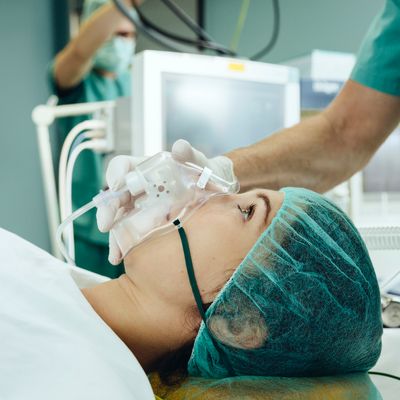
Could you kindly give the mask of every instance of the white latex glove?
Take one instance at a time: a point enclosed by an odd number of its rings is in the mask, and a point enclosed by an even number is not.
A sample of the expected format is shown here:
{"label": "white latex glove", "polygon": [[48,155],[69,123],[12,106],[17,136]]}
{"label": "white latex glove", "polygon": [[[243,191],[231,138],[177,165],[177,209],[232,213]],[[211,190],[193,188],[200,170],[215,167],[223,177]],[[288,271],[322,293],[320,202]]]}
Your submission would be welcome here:
{"label": "white latex glove", "polygon": [[207,167],[211,169],[213,173],[224,179],[229,182],[236,180],[234,173],[233,167],[233,163],[228,157],[224,156],[218,156],[210,159],[206,157],[203,153],[192,147],[188,141],[180,139],[173,144],[171,153],[174,158],[178,161],[185,162],[190,162],[195,164],[201,167]]}
{"label": "white latex glove", "polygon": [[[186,162],[191,162],[202,167],[208,167],[217,175],[230,182],[235,179],[232,160],[224,156],[219,156],[209,159],[201,152],[192,147],[186,140],[180,139],[175,142],[172,148],[171,154],[177,161]],[[113,191],[120,190],[124,184],[126,174],[133,170],[137,165],[145,159],[145,157],[117,156],[110,161],[106,171],[106,181],[109,188]],[[107,205],[99,206],[96,215],[98,228],[102,232],[109,232],[121,207],[128,204],[132,201],[132,197],[128,193],[122,198],[116,199]],[[114,265],[118,265],[122,259],[122,255],[111,232],[110,234],[109,243],[109,262]]]}
{"label": "white latex glove", "polygon": [[[110,161],[106,171],[106,182],[110,190],[117,191],[123,187],[125,183],[125,176],[136,167],[136,165],[143,161],[146,157],[118,156]],[[128,192],[123,197],[115,199],[106,205],[102,205],[97,208],[96,216],[98,228],[101,232],[109,232],[112,227],[119,210],[124,206],[130,204],[132,197]],[[114,237],[110,231],[109,244],[109,254],[108,259],[111,264],[118,265],[122,260],[122,255]]]}

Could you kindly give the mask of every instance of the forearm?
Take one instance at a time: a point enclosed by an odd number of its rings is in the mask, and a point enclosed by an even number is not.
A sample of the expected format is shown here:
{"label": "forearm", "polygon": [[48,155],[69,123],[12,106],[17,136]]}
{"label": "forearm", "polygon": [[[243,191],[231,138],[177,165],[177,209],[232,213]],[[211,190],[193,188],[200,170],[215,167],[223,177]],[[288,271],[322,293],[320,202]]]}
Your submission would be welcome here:
{"label": "forearm", "polygon": [[115,32],[119,24],[124,17],[115,7],[112,2],[102,7],[93,14],[92,17],[83,24],[78,35],[56,56],[54,71],[56,82],[60,88],[67,88],[72,87],[79,83],[84,76],[92,66],[92,59],[96,52]]}
{"label": "forearm", "polygon": [[356,157],[350,157],[349,150],[334,133],[334,129],[331,123],[323,114],[309,118],[294,126],[277,133],[251,146],[233,151],[227,155],[234,162],[234,169],[244,191],[253,187],[262,187],[276,189],[286,186],[296,186],[309,188],[322,193],[352,175],[360,166],[360,160]]}
{"label": "forearm", "polygon": [[302,186],[322,193],[345,180],[364,167],[374,153],[398,124],[400,116],[400,98],[382,93],[359,84],[353,81],[348,81],[339,95],[326,110],[318,115],[305,120],[293,127],[282,131],[251,146],[233,151],[226,155],[233,160],[234,170],[244,190],[253,187],[279,188],[286,186]]}

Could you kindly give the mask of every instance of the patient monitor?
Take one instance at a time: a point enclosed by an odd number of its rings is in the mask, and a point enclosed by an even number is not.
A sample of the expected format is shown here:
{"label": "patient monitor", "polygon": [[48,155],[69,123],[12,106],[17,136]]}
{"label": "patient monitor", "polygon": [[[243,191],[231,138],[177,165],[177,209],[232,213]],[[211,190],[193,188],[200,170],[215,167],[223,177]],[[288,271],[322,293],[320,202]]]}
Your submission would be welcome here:
{"label": "patient monitor", "polygon": [[155,51],[145,51],[135,56],[132,75],[132,154],[137,155],[151,155],[163,150],[170,150],[173,143],[180,138],[186,139],[195,147],[209,156],[215,156],[236,148],[252,144],[275,131],[292,125],[298,122],[300,117],[300,96],[298,70],[291,67],[222,57]]}

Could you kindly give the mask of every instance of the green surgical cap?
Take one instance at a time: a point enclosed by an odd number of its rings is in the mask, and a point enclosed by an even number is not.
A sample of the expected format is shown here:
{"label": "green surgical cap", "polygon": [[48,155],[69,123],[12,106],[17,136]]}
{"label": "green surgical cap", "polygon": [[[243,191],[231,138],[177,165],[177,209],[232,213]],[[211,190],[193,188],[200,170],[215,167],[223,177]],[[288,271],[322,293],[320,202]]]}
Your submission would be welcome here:
{"label": "green surgical cap", "polygon": [[380,354],[382,329],[379,287],[368,252],[358,232],[344,212],[320,195],[308,190],[295,188],[282,189],[285,196],[281,207],[269,226],[260,237],[207,311],[206,315],[207,327],[202,322],[187,369],[190,375],[212,378],[247,375],[268,376],[321,376],[368,370],[375,364]]}
{"label": "green surgical cap", "polygon": [[88,19],[97,9],[106,4],[110,2],[110,0],[85,0],[83,8],[82,17],[82,21],[84,21]]}

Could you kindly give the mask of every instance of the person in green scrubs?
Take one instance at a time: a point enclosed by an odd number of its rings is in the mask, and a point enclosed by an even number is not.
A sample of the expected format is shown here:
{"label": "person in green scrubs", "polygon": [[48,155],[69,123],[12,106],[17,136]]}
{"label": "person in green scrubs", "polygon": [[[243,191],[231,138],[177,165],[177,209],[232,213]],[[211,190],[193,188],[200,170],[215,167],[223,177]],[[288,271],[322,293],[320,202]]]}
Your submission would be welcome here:
{"label": "person in green scrubs", "polygon": [[[350,78],[334,101],[324,111],[293,126],[252,145],[238,149],[224,155],[209,159],[185,141],[177,141],[172,148],[173,155],[178,159],[188,161],[211,168],[215,173],[231,181],[234,173],[238,178],[243,191],[256,187],[275,189],[287,186],[305,187],[322,193],[344,181],[363,168],[380,146],[400,122],[400,0],[386,0],[383,9],[374,20],[361,46],[356,64]],[[124,158],[114,162],[114,170],[127,171],[139,160]],[[102,213],[98,222],[101,227],[118,211],[110,208]],[[111,243],[110,254],[118,254],[118,250]],[[113,176],[111,181],[119,182],[119,176]],[[115,163],[126,163],[116,168]],[[399,176],[400,171],[392,171]]]}
{"label": "person in green scrubs", "polygon": [[[60,105],[67,104],[113,100],[117,98],[130,95],[130,67],[134,53],[136,32],[134,27],[116,8],[111,1],[104,0],[85,0],[82,18],[83,22],[79,32],[56,57],[50,68],[50,79],[53,92],[58,96]],[[84,215],[74,224],[75,238],[75,256],[76,264],[98,273],[112,277],[118,277],[123,271],[122,266],[114,267],[107,262],[108,246],[108,234],[100,233],[96,225],[95,211]],[[76,161],[73,177],[72,196],[74,210],[90,201],[104,186],[104,175],[103,156],[90,150],[84,150]],[[90,115],[61,119],[58,128],[62,141],[74,126],[90,117]],[[132,6],[131,0],[125,0],[126,6]]]}

